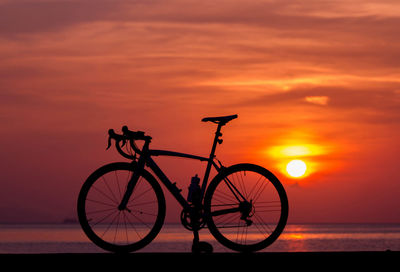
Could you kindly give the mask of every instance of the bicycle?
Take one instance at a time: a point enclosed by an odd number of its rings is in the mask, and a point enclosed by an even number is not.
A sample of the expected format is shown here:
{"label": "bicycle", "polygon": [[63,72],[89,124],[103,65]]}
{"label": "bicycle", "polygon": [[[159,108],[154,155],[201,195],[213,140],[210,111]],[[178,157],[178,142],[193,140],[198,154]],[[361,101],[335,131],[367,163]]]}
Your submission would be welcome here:
{"label": "bicycle", "polygon": [[[238,117],[236,115],[203,118],[202,122],[212,122],[218,125],[209,157],[205,157],[165,150],[153,150],[149,148],[152,138],[141,131],[130,131],[126,125],[122,127],[123,134],[116,134],[112,128],[108,132],[109,136],[107,149],[109,149],[113,139],[119,153],[132,162],[117,162],[104,165],[92,173],[84,183],[79,194],[77,208],[79,221],[84,232],[93,243],[105,250],[115,252],[129,252],[138,250],[149,244],[161,230],[166,212],[165,196],[159,182],[163,183],[166,188],[175,198],[183,208],[180,218],[182,225],[194,234],[192,252],[212,252],[212,245],[199,241],[199,230],[207,226],[210,232],[218,242],[230,249],[242,252],[258,251],[272,244],[284,230],[288,216],[288,200],[284,188],[278,179],[268,170],[255,164],[243,163],[225,167],[215,156],[216,146],[223,143],[221,129],[228,122]],[[156,156],[172,156],[202,161],[207,163],[202,183],[197,175],[192,178],[187,198],[183,196],[180,189],[164,173],[152,158]],[[212,167],[218,172],[207,186]],[[157,176],[158,180],[145,168],[146,166]],[[142,148],[138,148],[137,141],[142,141]]]}

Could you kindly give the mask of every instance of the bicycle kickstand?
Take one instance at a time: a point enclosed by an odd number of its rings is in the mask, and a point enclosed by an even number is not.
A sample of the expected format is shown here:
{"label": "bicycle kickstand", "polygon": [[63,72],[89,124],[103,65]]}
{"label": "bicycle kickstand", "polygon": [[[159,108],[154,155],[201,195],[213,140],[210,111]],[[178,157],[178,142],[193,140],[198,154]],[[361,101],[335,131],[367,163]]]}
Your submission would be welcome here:
{"label": "bicycle kickstand", "polygon": [[213,248],[211,244],[206,242],[202,241],[199,240],[199,235],[198,230],[197,228],[193,230],[194,237],[192,247],[192,253],[211,253],[213,252]]}

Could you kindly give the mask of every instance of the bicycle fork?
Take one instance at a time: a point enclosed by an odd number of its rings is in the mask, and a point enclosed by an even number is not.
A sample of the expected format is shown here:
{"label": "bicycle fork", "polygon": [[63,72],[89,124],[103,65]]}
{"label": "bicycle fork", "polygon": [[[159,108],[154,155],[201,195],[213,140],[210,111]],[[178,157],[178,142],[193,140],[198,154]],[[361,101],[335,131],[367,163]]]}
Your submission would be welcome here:
{"label": "bicycle fork", "polygon": [[144,170],[146,160],[149,143],[149,141],[146,141],[143,147],[143,152],[139,159],[137,163],[134,161],[132,162],[133,172],[132,176],[127,185],[126,190],[121,201],[121,202],[118,207],[118,210],[123,211],[121,210],[126,210],[130,213],[129,207],[128,209],[127,205],[135,187],[142,173],[143,168]]}

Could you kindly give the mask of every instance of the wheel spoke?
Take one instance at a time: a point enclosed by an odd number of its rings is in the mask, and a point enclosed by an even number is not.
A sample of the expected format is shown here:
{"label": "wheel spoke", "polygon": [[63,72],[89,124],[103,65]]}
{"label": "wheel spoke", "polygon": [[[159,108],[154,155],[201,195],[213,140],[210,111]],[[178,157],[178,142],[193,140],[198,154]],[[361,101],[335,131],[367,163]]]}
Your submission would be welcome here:
{"label": "wheel spoke", "polygon": [[[101,219],[96,222],[92,224],[92,227],[98,225],[98,224],[103,222],[115,213],[115,212],[114,208],[113,211],[109,213],[105,216],[101,218]],[[92,221],[92,219],[89,220]]]}
{"label": "wheel spoke", "polygon": [[114,194],[109,185],[107,182],[107,180],[103,177],[105,176],[102,176],[103,182],[104,180],[103,184],[104,183],[111,194],[112,195],[112,199],[113,199],[115,203],[118,203],[118,199],[117,198]]}
{"label": "wheel spoke", "polygon": [[118,204],[118,202],[115,198],[111,198],[108,194],[105,193],[101,190],[95,186],[92,187],[92,188],[102,195],[104,196],[113,203],[116,204]]}

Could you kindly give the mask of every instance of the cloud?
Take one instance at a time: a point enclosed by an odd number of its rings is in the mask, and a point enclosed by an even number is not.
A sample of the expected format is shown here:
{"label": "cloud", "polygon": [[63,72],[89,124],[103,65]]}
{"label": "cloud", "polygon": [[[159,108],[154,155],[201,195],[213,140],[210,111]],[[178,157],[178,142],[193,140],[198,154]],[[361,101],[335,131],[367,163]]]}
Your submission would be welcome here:
{"label": "cloud", "polygon": [[[384,5],[376,12],[361,1],[349,3],[336,2],[327,4],[320,1],[308,1],[306,5],[300,5],[300,1],[277,1],[247,2],[243,1],[195,2],[170,1],[167,6],[164,1],[99,1],[7,1],[0,5],[0,37],[17,37],[24,40],[16,42],[4,39],[0,46],[0,82],[3,87],[20,91],[28,89],[18,95],[35,91],[51,96],[63,95],[73,90],[87,99],[94,90],[105,92],[112,90],[115,96],[125,97],[133,93],[137,99],[145,100],[166,90],[162,97],[176,97],[178,93],[190,92],[190,96],[206,102],[209,94],[218,93],[218,99],[213,104],[242,104],[250,103],[258,107],[262,105],[299,105],[306,107],[322,106],[341,109],[359,108],[391,112],[390,116],[395,115],[398,98],[394,97],[393,90],[400,89],[397,58],[400,58],[398,28],[400,18],[391,12],[387,16]],[[184,12],[176,6],[186,7]]]}
{"label": "cloud", "polygon": [[[298,87],[291,90],[274,93],[258,95],[254,94],[254,97],[242,101],[236,104],[237,107],[256,109],[266,109],[282,116],[286,116],[287,122],[294,122],[293,119],[297,119],[310,122],[341,123],[346,123],[356,125],[366,124],[374,125],[378,124],[385,125],[396,125],[400,117],[400,95],[396,91],[396,87],[390,87],[382,85],[380,89],[377,85],[369,88],[363,88],[336,86],[308,86]],[[315,107],[321,105],[324,107]]]}
{"label": "cloud", "polygon": [[310,103],[319,105],[326,106],[328,104],[329,98],[328,96],[306,96],[305,99],[305,101]]}

